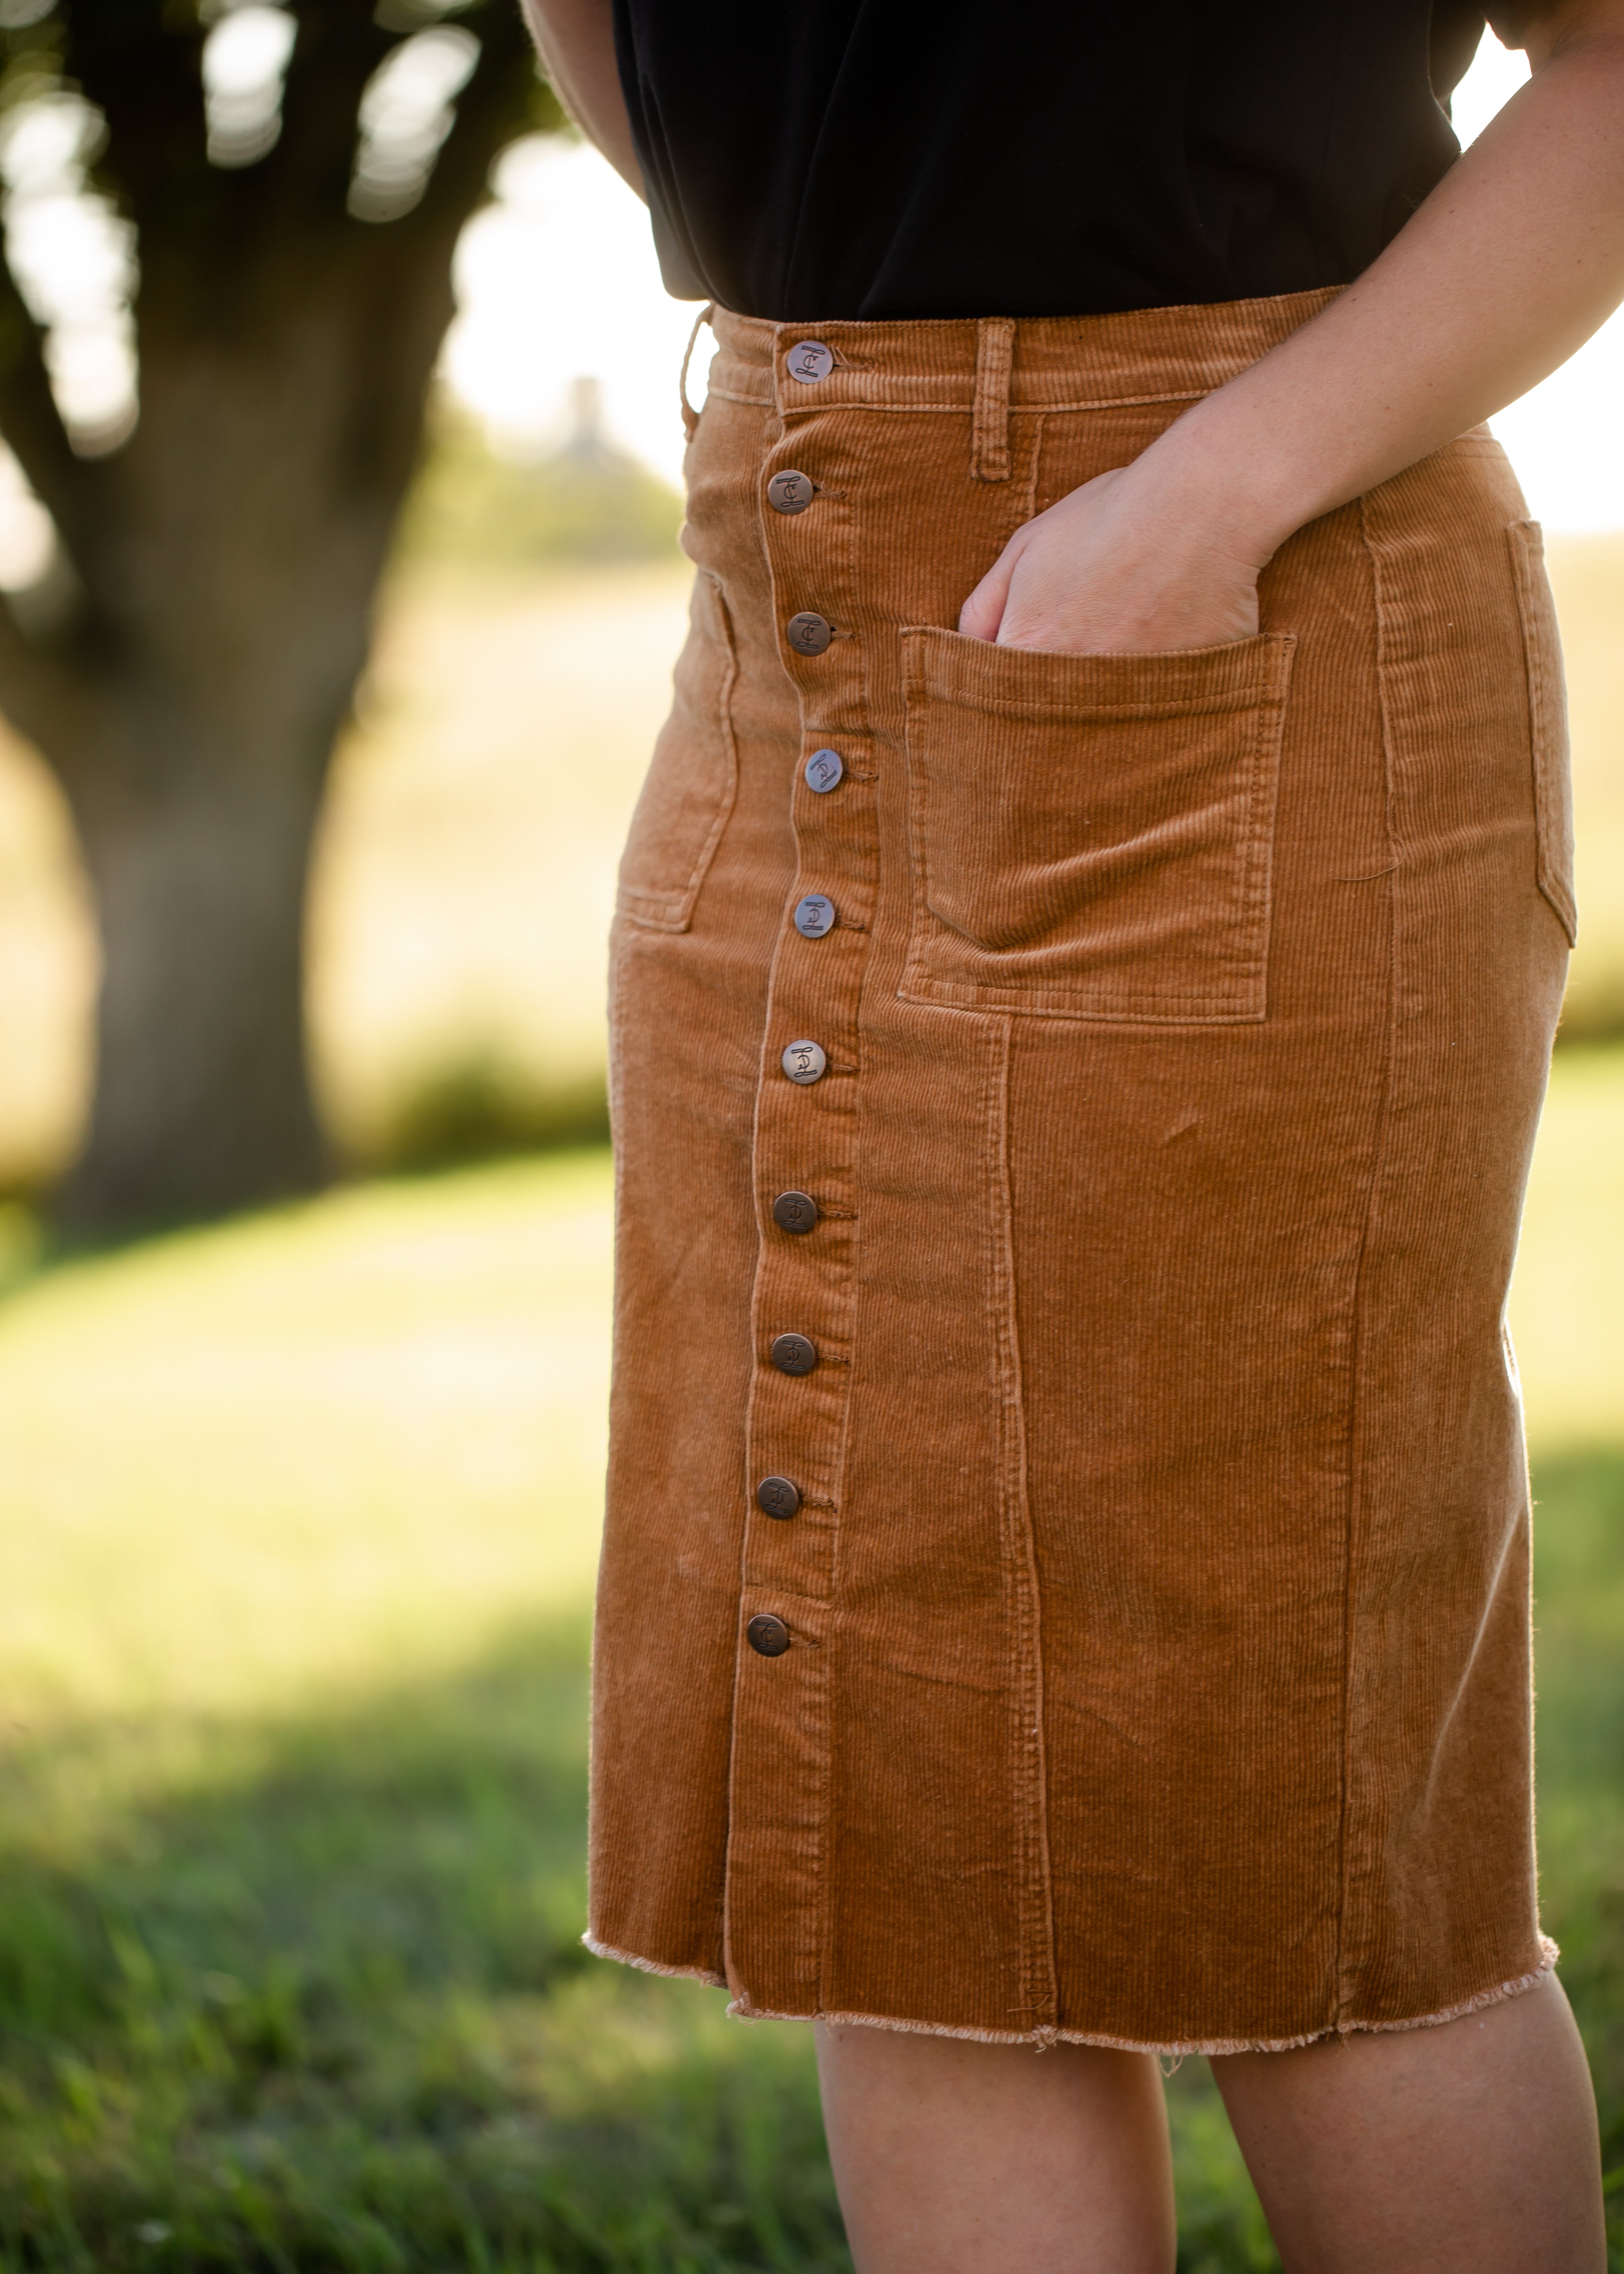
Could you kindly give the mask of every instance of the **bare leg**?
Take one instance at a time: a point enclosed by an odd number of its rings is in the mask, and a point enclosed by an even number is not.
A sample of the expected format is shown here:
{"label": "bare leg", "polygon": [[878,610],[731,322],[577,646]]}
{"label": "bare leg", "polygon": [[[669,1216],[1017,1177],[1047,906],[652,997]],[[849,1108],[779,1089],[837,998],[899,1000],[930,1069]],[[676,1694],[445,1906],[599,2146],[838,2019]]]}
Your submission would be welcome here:
{"label": "bare leg", "polygon": [[1553,1977],[1523,1994],[1447,2024],[1402,2032],[1357,2035],[1293,2052],[1225,2057],[1211,2064],[1289,2274],[1604,2274],[1605,2257],[1596,2110],[1583,2048],[1564,1994]]}
{"label": "bare leg", "polygon": [[1160,2075],[1151,2056],[1065,2044],[1048,2050],[820,2022],[816,2035],[825,2122],[835,2178],[858,2274],[1172,2274],[1176,2229],[1167,2122]]}

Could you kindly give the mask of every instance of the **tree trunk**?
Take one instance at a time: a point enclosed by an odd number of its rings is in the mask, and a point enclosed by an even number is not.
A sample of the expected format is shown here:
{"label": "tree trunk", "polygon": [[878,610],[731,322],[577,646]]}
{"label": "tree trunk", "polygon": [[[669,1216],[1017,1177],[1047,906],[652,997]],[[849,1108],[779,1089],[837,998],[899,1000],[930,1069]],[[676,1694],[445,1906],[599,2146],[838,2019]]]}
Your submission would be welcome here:
{"label": "tree trunk", "polygon": [[132,694],[118,704],[116,751],[81,748],[69,773],[72,807],[100,915],[104,976],[97,1007],[97,1076],[88,1144],[57,1200],[64,1218],[88,1225],[229,1209],[246,1200],[313,1187],[323,1180],[327,1159],[311,1103],[304,1059],[302,948],[304,882],[329,738],[257,752],[216,742],[197,719],[177,718],[175,704]]}
{"label": "tree trunk", "polygon": [[[302,945],[304,879],[330,753],[368,650],[372,594],[417,452],[424,388],[450,301],[443,271],[402,280],[389,325],[395,351],[387,395],[378,401],[365,293],[342,265],[280,305],[260,302],[254,336],[232,356],[168,334],[159,310],[146,327],[142,423],[121,464],[116,542],[101,546],[96,640],[60,701],[12,706],[64,784],[89,872],[102,939],[95,1088],[88,1144],[57,1199],[65,1219],[89,1227],[225,1209],[317,1186],[327,1166],[305,1073]],[[359,402],[372,414],[364,440],[354,432]]]}
{"label": "tree trunk", "polygon": [[368,650],[372,595],[418,445],[424,386],[451,303],[443,269],[395,280],[387,392],[379,402],[366,282],[340,261],[284,299],[261,297],[252,336],[229,356],[165,325],[161,303],[146,327],[142,426],[129,448],[123,553],[102,599],[116,635],[90,715],[43,739],[79,826],[102,926],[104,977],[98,1006],[97,1084],[88,1146],[59,1199],[64,1215],[83,1224],[223,1209],[314,1186],[327,1168],[305,1073],[303,953],[304,879],[330,753]]}
{"label": "tree trunk", "polygon": [[58,1199],[64,1215],[86,1228],[224,1209],[311,1188],[327,1168],[304,1065],[302,941],[305,874],[329,757],[368,650],[373,594],[419,450],[426,388],[451,311],[451,255],[497,148],[537,114],[535,78],[517,14],[501,0],[470,0],[480,55],[420,204],[399,219],[372,224],[344,212],[360,87],[392,42],[367,5],[301,4],[281,143],[264,162],[230,173],[205,162],[197,28],[178,35],[158,0],[71,0],[79,79],[109,121],[109,157],[139,228],[140,418],[129,441],[101,461],[76,457],[52,406],[38,332],[0,272],[0,425],[55,517],[76,580],[77,603],[53,632],[32,632],[0,603],[0,700],[60,777],[77,823],[100,916],[103,954],[95,1095],[88,1144]]}

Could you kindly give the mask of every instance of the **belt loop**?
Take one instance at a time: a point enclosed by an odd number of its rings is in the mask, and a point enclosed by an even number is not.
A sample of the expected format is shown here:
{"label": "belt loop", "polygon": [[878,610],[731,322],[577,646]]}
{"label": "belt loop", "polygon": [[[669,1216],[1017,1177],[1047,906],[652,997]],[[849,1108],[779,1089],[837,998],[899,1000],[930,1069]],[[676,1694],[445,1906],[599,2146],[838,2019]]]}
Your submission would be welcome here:
{"label": "belt loop", "polygon": [[1009,436],[1010,386],[1016,323],[1009,318],[985,318],[978,320],[971,470],[973,479],[1004,482],[1011,478]]}
{"label": "belt loop", "polygon": [[707,302],[700,311],[692,328],[681,364],[679,384],[681,417],[687,439],[690,443],[693,440],[699,422],[700,414],[689,403],[687,388],[687,380],[699,332],[714,313],[714,304]]}

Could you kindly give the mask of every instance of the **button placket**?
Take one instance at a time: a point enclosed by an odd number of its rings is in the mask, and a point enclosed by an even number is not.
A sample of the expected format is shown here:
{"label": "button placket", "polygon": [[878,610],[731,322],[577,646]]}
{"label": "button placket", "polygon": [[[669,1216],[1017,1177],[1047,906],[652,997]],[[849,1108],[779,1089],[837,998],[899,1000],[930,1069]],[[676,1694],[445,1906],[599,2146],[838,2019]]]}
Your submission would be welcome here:
{"label": "button placket", "polygon": [[[808,1602],[828,1600],[846,1422],[855,1288],[856,1020],[876,856],[861,640],[854,629],[846,562],[853,491],[839,433],[851,411],[818,410],[817,380],[791,377],[781,388],[786,432],[762,472],[763,525],[786,666],[801,694],[804,734],[791,794],[801,875],[786,900],[770,997],[757,1117],[755,1168],[760,1219],[756,1299],[757,1368],[752,1397],[745,1580],[756,1604],[771,1611],[776,1587]],[[760,1480],[789,1481],[798,1496],[793,1523],[765,1508]]]}
{"label": "button placket", "polygon": [[[756,1979],[757,1952],[790,1950],[793,1995],[813,2011],[819,2000],[826,1879],[817,1862],[828,1839],[836,1551],[851,1393],[856,1287],[858,1103],[861,1081],[857,1018],[879,855],[861,628],[847,565],[853,500],[853,416],[815,382],[790,377],[781,358],[778,382],[784,436],[760,471],[763,484],[780,470],[803,473],[816,486],[808,508],[787,516],[764,502],[760,517],[778,626],[801,611],[821,615],[835,635],[819,654],[800,654],[784,638],[779,653],[801,702],[802,742],[786,787],[797,845],[797,876],[786,881],[759,1067],[753,1161],[758,1244],[753,1314],[755,1362],[750,1391],[725,1894],[730,1972]],[[786,1079],[780,1059],[789,1043],[815,1041],[828,1063],[823,1078],[808,1084]],[[814,894],[832,902],[839,918],[827,937],[810,938],[795,927],[794,907]],[[804,1337],[817,1355],[811,1372],[786,1374],[772,1361],[771,1344],[781,1336]],[[804,762],[823,749],[840,754],[834,794],[812,787]],[[761,1485],[792,1487],[800,1500],[787,1520],[762,1504]],[[781,1220],[776,1203],[787,1193],[808,1204],[793,1228]]]}

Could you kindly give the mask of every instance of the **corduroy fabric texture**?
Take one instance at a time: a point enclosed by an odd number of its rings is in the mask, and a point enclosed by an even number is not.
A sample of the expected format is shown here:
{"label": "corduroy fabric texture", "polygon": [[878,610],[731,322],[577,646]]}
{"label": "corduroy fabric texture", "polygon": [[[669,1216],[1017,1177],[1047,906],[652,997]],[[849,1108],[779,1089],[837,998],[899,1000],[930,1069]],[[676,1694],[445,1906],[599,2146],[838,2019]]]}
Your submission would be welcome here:
{"label": "corduroy fabric texture", "polygon": [[[1497,444],[1478,431],[1293,538],[1263,576],[1259,637],[1198,653],[1084,657],[997,649],[953,631],[961,601],[1021,522],[1148,441],[1324,303],[1319,296],[1069,321],[771,325],[716,314],[720,347],[688,458],[694,625],[624,861],[612,983],[619,1240],[611,1482],[596,1645],[590,1938],[605,1954],[729,1985],[741,2014],[847,2017],[977,2037],[1224,2052],[1436,2021],[1529,1984],[1553,1957],[1537,1928],[1531,1825],[1527,1485],[1504,1302],[1574,919],[1560,659],[1538,535]],[[792,468],[816,486],[805,511],[774,512],[766,482]],[[784,627],[808,610],[833,628],[824,652],[793,652]],[[786,1079],[780,1053],[805,1037],[827,1055],[821,1081]],[[793,378],[787,350],[814,336],[833,353],[822,380]],[[778,1372],[770,1348],[786,1331],[816,1346],[813,1372]],[[804,893],[833,900],[835,928],[805,938],[792,915]],[[771,1208],[790,1189],[817,1202],[810,1232],[781,1230]],[[775,1475],[800,1488],[793,1517],[763,1513],[755,1486]],[[819,794],[802,764],[824,748],[844,761],[838,787]],[[782,1620],[789,1647],[759,1655],[747,1623]]]}

